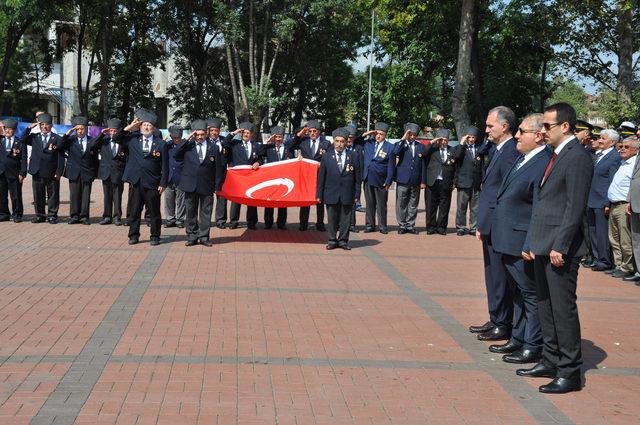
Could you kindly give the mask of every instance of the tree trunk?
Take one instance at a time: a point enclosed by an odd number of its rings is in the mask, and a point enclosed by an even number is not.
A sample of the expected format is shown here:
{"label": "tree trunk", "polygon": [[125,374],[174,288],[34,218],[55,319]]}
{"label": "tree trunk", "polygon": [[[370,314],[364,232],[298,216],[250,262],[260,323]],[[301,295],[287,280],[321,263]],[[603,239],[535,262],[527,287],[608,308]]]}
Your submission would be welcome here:
{"label": "tree trunk", "polygon": [[626,101],[630,102],[633,85],[633,35],[633,2],[628,0],[617,0],[618,26],[618,71],[617,78],[618,92]]}
{"label": "tree trunk", "polygon": [[86,25],[85,12],[81,11],[80,26],[77,38],[77,43],[76,47],[77,55],[76,66],[77,78],[76,89],[77,89],[80,114],[86,116],[86,112],[87,108],[84,102],[84,94],[82,74],[82,61],[83,47],[84,37]]}
{"label": "tree trunk", "polygon": [[115,10],[113,1],[104,5],[103,14],[101,21],[100,58],[99,64],[100,76],[100,90],[99,111],[97,119],[97,123],[105,123],[109,116],[109,106],[108,101],[110,73],[111,68],[110,63],[113,51],[113,43],[112,39],[113,29],[113,14]]}
{"label": "tree trunk", "polygon": [[3,61],[0,70],[0,98],[1,98],[5,88],[6,78],[14,55],[17,49],[19,41],[29,26],[31,20],[27,20],[21,27],[17,27],[17,25],[12,24],[8,26],[6,37],[5,47]]}
{"label": "tree trunk", "polygon": [[452,95],[452,114],[455,120],[456,130],[458,138],[462,137],[463,133],[470,124],[467,101],[467,95],[472,76],[470,67],[471,63],[471,52],[473,45],[474,21],[475,9],[473,0],[463,0],[462,6],[459,37],[459,47],[454,89]]}
{"label": "tree trunk", "polygon": [[484,82],[480,60],[479,51],[478,29],[480,28],[480,16],[478,2],[475,5],[475,15],[472,47],[471,52],[471,70],[473,74],[474,83],[473,86],[474,97],[476,105],[476,124],[482,128],[486,118],[487,112],[485,105],[486,101],[484,93]]}

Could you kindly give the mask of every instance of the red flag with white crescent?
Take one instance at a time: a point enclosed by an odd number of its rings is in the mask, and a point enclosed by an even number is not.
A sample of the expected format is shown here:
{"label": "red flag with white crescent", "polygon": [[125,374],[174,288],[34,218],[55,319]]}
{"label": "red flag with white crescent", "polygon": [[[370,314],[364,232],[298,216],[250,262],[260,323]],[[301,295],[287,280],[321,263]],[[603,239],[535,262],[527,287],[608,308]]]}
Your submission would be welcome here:
{"label": "red flag with white crescent", "polygon": [[233,167],[228,169],[222,189],[219,194],[227,200],[240,204],[260,207],[279,208],[309,206],[317,203],[316,198],[317,172],[320,164],[316,161],[305,159],[292,159],[262,165],[259,169],[253,170],[250,165]]}

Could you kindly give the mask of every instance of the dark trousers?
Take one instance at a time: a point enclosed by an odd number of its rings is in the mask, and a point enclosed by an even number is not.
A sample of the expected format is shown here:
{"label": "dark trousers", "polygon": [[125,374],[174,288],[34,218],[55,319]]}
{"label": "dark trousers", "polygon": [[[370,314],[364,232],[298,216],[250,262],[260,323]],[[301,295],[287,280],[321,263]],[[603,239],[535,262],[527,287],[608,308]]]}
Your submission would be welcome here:
{"label": "dark trousers", "polygon": [[160,209],[160,194],[156,188],[149,189],[142,187],[140,183],[129,185],[132,191],[131,198],[131,212],[129,232],[128,237],[140,237],[140,221],[143,208],[144,206],[149,213],[150,233],[151,239],[160,239],[162,221]]}
{"label": "dark trousers", "polygon": [[[300,207],[299,218],[300,223],[300,227],[306,229],[308,226],[309,217],[310,213],[310,207]],[[324,203],[316,204],[316,213],[317,217],[316,221],[316,225],[320,226],[324,225]]]}
{"label": "dark trousers", "polygon": [[533,261],[526,261],[521,257],[503,254],[503,261],[511,282],[515,284],[513,291],[513,326],[511,338],[521,344],[522,344],[524,349],[535,350],[539,350],[542,345],[542,338],[538,311]]}
{"label": "dark trousers", "polygon": [[420,186],[411,186],[400,184],[398,183],[396,187],[396,216],[398,224],[400,228],[411,229],[415,228],[417,214],[420,195]]}
{"label": "dark trousers", "polygon": [[189,241],[204,240],[208,240],[210,236],[211,221],[214,199],[213,194],[203,195],[193,192],[185,192],[185,197],[186,219],[185,224],[187,236]]}
{"label": "dark trousers", "polygon": [[69,180],[70,200],[70,217],[78,219],[89,218],[90,201],[92,181],[83,181],[81,177],[76,180]]}
{"label": "dark trousers", "polygon": [[[0,176],[0,218],[8,218],[11,216],[15,218],[20,218],[23,216],[22,185],[17,179],[7,178],[4,174]],[[11,199],[12,212],[10,215],[9,206],[9,199]]]}
{"label": "dark trousers", "polygon": [[226,223],[227,219],[227,200],[219,195],[216,195],[215,218],[216,224],[220,225]]}
{"label": "dark trousers", "polygon": [[46,216],[52,218],[57,218],[59,207],[59,181],[54,178],[45,178],[38,176],[32,176],[32,184],[35,210],[37,217],[45,217],[45,203],[47,206],[47,212]]}
{"label": "dark trousers", "polygon": [[350,219],[350,225],[353,227],[357,226],[356,225],[356,220],[357,204],[354,203],[352,206],[351,214]]}
{"label": "dark trousers", "polygon": [[588,252],[585,257],[589,260],[593,260],[593,251],[592,247],[591,240],[589,225],[589,218],[588,207],[583,216],[583,226],[582,224],[583,238]]}
{"label": "dark trousers", "polygon": [[351,214],[353,204],[346,205],[340,204],[326,204],[327,214],[327,230],[329,239],[329,243],[343,245],[348,243],[349,238]]}
{"label": "dark trousers", "polygon": [[589,208],[587,218],[589,226],[589,232],[591,240],[591,244],[594,260],[599,266],[611,267],[610,246],[608,235],[608,218],[605,216],[603,208]]}
{"label": "dark trousers", "polygon": [[[133,200],[134,194],[134,190],[131,184],[128,184],[128,196],[127,194],[128,200],[127,199],[126,217],[129,221],[130,220],[132,219],[132,215],[134,211],[134,204]],[[150,214],[149,211],[145,206],[143,203],[143,207],[144,217],[147,222],[150,218]]]}
{"label": "dark trousers", "polygon": [[[287,208],[278,208],[277,221],[277,228],[283,228],[286,226],[287,216]],[[264,216],[265,228],[269,228],[273,226],[274,218],[274,208],[265,208],[264,212]]]}
{"label": "dark trousers", "polygon": [[[247,206],[246,216],[247,226],[255,226],[258,220],[257,207]],[[237,225],[239,220],[240,214],[241,204],[239,204],[232,202],[230,209],[230,223],[233,225]]]}
{"label": "dark trousers", "polygon": [[554,366],[558,368],[557,377],[568,378],[576,378],[580,376],[580,370],[582,363],[580,323],[576,301],[576,293],[577,279],[580,257],[565,258],[565,264],[559,268],[551,265],[549,256],[535,255],[534,266],[538,303],[538,308],[543,340],[543,361],[548,366]]}
{"label": "dark trousers", "polygon": [[103,208],[103,218],[110,218],[114,217],[120,219],[122,216],[122,196],[124,188],[124,183],[113,183],[110,179],[102,181],[104,203]]}
{"label": "dark trousers", "polygon": [[482,241],[486,290],[487,294],[488,307],[490,320],[494,325],[512,327],[513,311],[512,285],[509,281],[506,269],[502,260],[502,255],[494,250],[491,241],[490,235],[482,235],[481,239]]}
{"label": "dark trousers", "polygon": [[452,190],[448,188],[444,187],[441,180],[436,180],[432,186],[427,186],[425,193],[425,208],[427,212],[427,222],[426,224],[427,230],[442,230],[446,231],[448,226],[448,218],[450,209]]}
{"label": "dark trousers", "polygon": [[388,191],[384,187],[380,188],[369,185],[367,181],[365,184],[366,218],[366,228],[376,228],[376,217],[378,222],[380,229],[387,229],[387,213]]}

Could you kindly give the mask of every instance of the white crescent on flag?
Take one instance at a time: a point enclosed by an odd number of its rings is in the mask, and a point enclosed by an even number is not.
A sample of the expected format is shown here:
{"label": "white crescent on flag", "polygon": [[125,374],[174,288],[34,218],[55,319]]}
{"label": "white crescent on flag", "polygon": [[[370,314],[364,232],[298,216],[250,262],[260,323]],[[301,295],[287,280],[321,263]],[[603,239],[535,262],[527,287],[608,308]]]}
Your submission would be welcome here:
{"label": "white crescent on flag", "polygon": [[[255,185],[251,188],[247,189],[245,193],[247,197],[253,199],[253,193],[261,189],[272,186],[278,186],[283,185],[287,187],[287,192],[280,197],[285,197],[293,190],[295,185],[293,181],[287,178],[275,178],[277,179],[268,180]],[[266,199],[270,200],[269,198]]]}

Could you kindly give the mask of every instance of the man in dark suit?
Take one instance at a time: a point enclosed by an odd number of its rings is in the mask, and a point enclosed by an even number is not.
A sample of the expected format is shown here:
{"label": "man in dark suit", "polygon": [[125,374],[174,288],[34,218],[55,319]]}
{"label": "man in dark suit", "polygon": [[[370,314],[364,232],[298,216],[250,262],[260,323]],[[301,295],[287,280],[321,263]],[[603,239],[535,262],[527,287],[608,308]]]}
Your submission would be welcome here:
{"label": "man in dark suit", "polygon": [[168,171],[168,153],[166,142],[160,137],[154,134],[157,117],[153,112],[141,109],[136,112],[134,121],[115,135],[114,141],[129,150],[129,156],[126,165],[123,179],[130,184],[133,190],[132,201],[132,212],[128,235],[130,244],[138,244],[140,234],[140,220],[144,204],[149,213],[150,231],[150,244],[155,246],[160,243],[161,228],[162,222],[160,204],[161,195],[167,185]]}
{"label": "man in dark suit", "polygon": [[207,123],[203,120],[196,120],[191,125],[192,132],[186,141],[182,141],[175,149],[174,155],[176,159],[183,162],[182,174],[178,188],[185,194],[186,216],[186,230],[188,239],[184,245],[192,246],[198,243],[208,247],[212,246],[210,235],[211,219],[214,201],[214,191],[217,186],[217,180],[222,174],[216,162],[218,147],[207,139]]}
{"label": "man in dark suit", "polygon": [[87,132],[88,120],[84,117],[78,116],[71,119],[73,127],[66,132],[58,146],[59,152],[65,151],[69,154],[64,173],[69,182],[70,198],[70,216],[68,224],[75,224],[80,223],[90,225],[90,203],[92,184],[97,176],[99,164],[98,156],[99,148],[96,138],[89,138]]}
{"label": "man in dark suit", "polygon": [[[0,137],[0,221],[8,221],[11,219],[16,223],[21,222],[23,217],[22,184],[27,172],[27,148],[21,141],[15,137],[16,130],[18,126],[18,122],[12,119],[8,119],[0,123],[0,130],[2,134]],[[12,211],[10,215],[8,198],[12,199],[11,200]]]}
{"label": "man in dark suit", "polygon": [[476,234],[477,239],[482,241],[485,277],[489,315],[489,321],[480,326],[472,326],[468,329],[474,333],[478,333],[478,340],[499,340],[510,339],[513,313],[513,301],[506,270],[502,261],[502,255],[494,250],[491,239],[491,228],[498,192],[506,175],[511,169],[519,154],[516,148],[516,142],[513,136],[516,126],[515,115],[511,109],[503,106],[498,106],[489,111],[486,121],[486,131],[489,142],[496,145],[484,174],[478,209],[478,228]]}
{"label": "man in dark suit", "polygon": [[402,138],[394,147],[393,154],[397,161],[395,179],[397,183],[396,190],[396,217],[399,225],[398,234],[419,234],[415,228],[421,185],[425,185],[426,181],[422,172],[424,155],[427,148],[422,144],[415,140],[420,128],[416,123],[407,123],[403,126],[405,131]]}
{"label": "man in dark suit", "polygon": [[[253,140],[255,126],[251,123],[243,121],[235,131],[229,133],[221,142],[223,147],[230,150],[231,166],[250,165],[256,170],[262,162],[262,157],[258,143]],[[228,228],[233,229],[237,228],[240,215],[241,204],[232,202],[230,209],[230,224]],[[258,220],[257,207],[251,206],[247,206],[246,218],[247,222],[247,228],[254,231]],[[240,138],[235,138],[236,135],[240,135]]]}
{"label": "man in dark suit", "polygon": [[558,103],[545,108],[543,133],[547,143],[554,151],[535,194],[527,246],[534,261],[534,270],[537,290],[538,306],[543,338],[542,360],[531,369],[518,369],[517,374],[521,376],[555,378],[550,383],[539,388],[543,393],[564,393],[581,389],[581,368],[582,362],[580,325],[576,301],[577,279],[580,257],[586,252],[581,228],[583,215],[587,202],[590,183],[594,172],[592,160],[573,135],[576,118],[575,110],[567,103]]}
{"label": "man in dark suit", "polygon": [[[320,162],[326,151],[332,146],[321,134],[321,124],[316,120],[310,120],[294,137],[289,149],[292,151],[299,149],[303,158],[315,160]],[[324,204],[316,204],[316,230],[321,231],[325,231],[324,220]],[[300,207],[299,220],[300,220],[299,231],[307,231],[308,225],[310,207]]]}
{"label": "man in dark suit", "polygon": [[[219,186],[215,190],[219,192],[226,176],[227,165],[229,161],[230,151],[229,149],[223,147],[220,138],[220,132],[222,121],[218,118],[211,118],[206,120],[208,132],[208,141],[214,144],[218,147],[216,160],[217,162],[217,168],[222,174],[218,182]],[[216,227],[221,229],[225,228],[227,219],[227,200],[216,193],[215,214],[215,223]]]}
{"label": "man in dark suit", "polygon": [[[574,134],[585,150],[590,154],[595,155],[595,148],[593,150],[594,126],[586,121],[581,120],[577,120]],[[591,237],[589,232],[588,217],[588,207],[584,215],[582,228],[587,251],[581,262],[582,266],[593,266],[593,252],[591,244]],[[597,137],[599,138],[600,132],[598,131]]]}
{"label": "man in dark suit", "polygon": [[183,128],[176,126],[172,126],[168,129],[170,139],[167,143],[169,170],[167,186],[165,192],[165,210],[166,218],[165,227],[169,228],[173,227],[184,228],[186,216],[185,199],[185,193],[179,187],[183,165],[183,156],[178,156],[174,155],[177,148],[182,142]]}
{"label": "man in dark suit", "polygon": [[[265,143],[260,146],[262,150],[265,163],[273,163],[294,158],[293,155],[288,145],[284,141],[284,128],[280,126],[273,126],[270,131],[270,137]],[[278,208],[277,223],[277,229],[286,230],[287,212],[287,208]],[[273,227],[274,217],[274,208],[265,208],[264,213],[265,229],[270,229]]]}
{"label": "man in dark suit", "polygon": [[[481,153],[481,147],[483,144],[483,135],[481,131],[474,126],[470,126],[461,140],[460,144],[452,149],[452,154],[456,162],[456,172],[454,180],[454,186],[456,187],[457,195],[456,225],[457,235],[462,236],[469,234],[475,235],[477,224],[477,213],[482,179],[483,163],[483,156]],[[469,210],[469,227],[467,227],[467,210]]]}
{"label": "man in dark suit", "polygon": [[506,344],[489,346],[491,352],[504,354],[503,361],[510,363],[536,363],[541,358],[542,342],[537,306],[536,289],[532,262],[525,244],[530,223],[534,191],[540,180],[551,156],[550,150],[546,148],[542,134],[543,114],[531,114],[523,120],[516,134],[518,151],[521,155],[506,176],[498,192],[491,230],[491,241],[494,250],[502,255],[502,260],[508,274],[509,284],[513,286],[514,314],[511,337]]}
{"label": "man in dark suit", "polygon": [[363,153],[363,178],[365,190],[366,210],[366,216],[365,233],[375,232],[376,228],[376,217],[378,222],[380,234],[388,234],[387,219],[387,211],[388,191],[394,178],[396,164],[393,155],[394,145],[385,139],[390,126],[383,122],[377,122],[373,130],[363,133],[364,142]]}
{"label": "man in dark suit", "polygon": [[427,215],[427,234],[430,235],[437,233],[441,235],[447,235],[448,220],[453,186],[453,182],[455,175],[455,160],[452,154],[451,147],[448,146],[448,140],[450,133],[448,129],[440,129],[435,132],[435,137],[426,151],[423,158],[423,172],[426,176],[424,179],[426,184],[425,197],[425,207]]}
{"label": "man in dark suit", "polygon": [[593,177],[591,183],[587,206],[588,205],[587,218],[594,260],[591,266],[594,271],[606,271],[612,269],[612,264],[610,254],[610,247],[608,235],[608,218],[605,212],[605,207],[609,207],[607,192],[615,174],[621,163],[620,155],[613,145],[620,139],[618,132],[609,129],[601,131],[600,142],[601,150],[596,153]]}
{"label": "man in dark suit", "polygon": [[126,163],[127,155],[125,150],[118,144],[113,141],[113,137],[119,131],[122,126],[121,120],[115,118],[107,121],[107,132],[99,135],[95,145],[99,150],[99,161],[98,178],[102,180],[103,194],[103,219],[98,223],[102,225],[107,225],[112,223],[118,226],[122,225],[122,195],[124,187],[124,183],[122,179]]}
{"label": "man in dark suit", "polygon": [[[345,127],[349,132],[349,136],[348,136],[345,149],[347,153],[353,153],[359,163],[359,169],[362,170],[363,166],[364,156],[362,143],[358,144],[356,143],[357,137],[357,129],[355,125],[350,124]],[[361,191],[358,191],[359,195],[352,208],[350,223],[350,233],[358,233],[359,231],[356,227],[356,213],[360,204],[361,196]]]}
{"label": "man in dark suit", "polygon": [[[56,224],[59,207],[59,180],[63,173],[65,162],[64,155],[58,152],[58,145],[61,141],[61,137],[52,132],[52,116],[44,112],[37,117],[38,122],[30,125],[23,135],[23,143],[32,147],[28,170],[32,177],[33,194],[36,217],[32,219],[32,223],[41,223],[46,221],[52,224]],[[35,126],[39,126],[40,133],[30,133]],[[47,213],[45,216],[45,203],[47,207]]]}
{"label": "man in dark suit", "polygon": [[346,153],[345,148],[349,132],[346,128],[339,128],[332,133],[333,141],[333,150],[329,150],[321,162],[318,174],[317,195],[317,202],[326,204],[328,220],[328,242],[326,249],[330,250],[338,247],[347,250],[351,249],[348,244],[349,238],[350,217],[353,205],[358,197],[360,189],[360,175],[359,162],[353,153]]}

